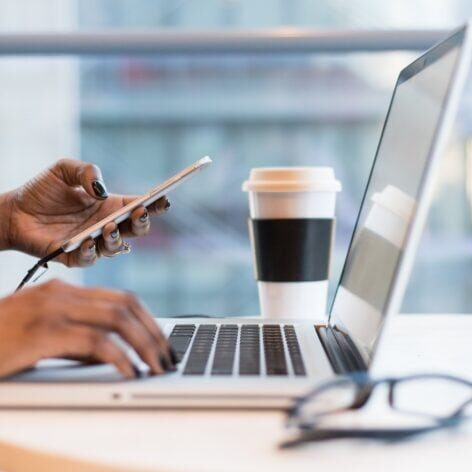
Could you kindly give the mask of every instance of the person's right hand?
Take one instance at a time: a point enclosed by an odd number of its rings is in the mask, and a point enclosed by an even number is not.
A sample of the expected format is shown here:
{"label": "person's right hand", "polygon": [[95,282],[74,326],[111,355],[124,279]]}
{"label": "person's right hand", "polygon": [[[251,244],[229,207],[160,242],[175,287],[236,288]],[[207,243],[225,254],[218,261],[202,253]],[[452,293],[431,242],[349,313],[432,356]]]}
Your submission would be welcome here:
{"label": "person's right hand", "polygon": [[124,377],[133,379],[136,375],[134,366],[122,348],[110,334],[116,333],[131,346],[149,367],[152,374],[158,374],[175,369],[175,359],[165,337],[149,313],[132,294],[98,288],[81,288],[56,280],[26,288],[0,300],[0,377],[4,377],[34,365],[40,359],[52,357],[61,357],[81,360],[92,359],[100,362],[113,364]]}

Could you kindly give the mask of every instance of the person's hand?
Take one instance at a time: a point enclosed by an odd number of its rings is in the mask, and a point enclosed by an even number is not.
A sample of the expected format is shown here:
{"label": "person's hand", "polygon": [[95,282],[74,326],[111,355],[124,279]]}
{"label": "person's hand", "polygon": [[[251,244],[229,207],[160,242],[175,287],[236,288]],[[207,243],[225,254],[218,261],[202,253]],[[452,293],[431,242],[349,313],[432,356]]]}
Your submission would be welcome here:
{"label": "person's hand", "polygon": [[[79,160],[63,159],[22,186],[8,194],[7,215],[1,215],[8,220],[7,231],[8,247],[41,258],[57,249],[63,242],[132,201],[137,196],[108,195],[100,170],[97,166]],[[100,238],[96,241],[91,239],[86,241],[75,251],[60,256],[56,259],[69,267],[78,266],[83,267],[93,264],[100,255],[112,255],[120,251],[123,245],[122,237],[142,236],[148,233],[150,228],[150,215],[164,213],[171,205],[165,196],[147,208],[141,206],[132,212],[131,218],[117,226],[114,222],[106,225]]]}
{"label": "person's hand", "polygon": [[152,374],[158,374],[175,369],[175,357],[165,337],[151,316],[136,298],[132,294],[97,288],[81,288],[56,280],[24,289],[0,300],[0,378],[33,366],[38,360],[50,357],[61,357],[82,360],[89,360],[113,364],[124,377],[133,379],[137,374],[135,368],[123,349],[110,334],[116,333],[131,346],[149,367]]}

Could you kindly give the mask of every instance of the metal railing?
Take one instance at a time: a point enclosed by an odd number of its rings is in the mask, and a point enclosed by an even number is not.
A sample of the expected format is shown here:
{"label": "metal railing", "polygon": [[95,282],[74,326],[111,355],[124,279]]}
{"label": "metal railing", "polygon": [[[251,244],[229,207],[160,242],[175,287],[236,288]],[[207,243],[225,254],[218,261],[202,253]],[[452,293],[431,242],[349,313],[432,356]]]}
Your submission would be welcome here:
{"label": "metal railing", "polygon": [[159,55],[182,54],[269,54],[292,53],[342,53],[411,50],[425,50],[444,37],[448,31],[439,30],[335,30],[287,28],[265,30],[235,31],[167,31],[145,30],[120,32],[116,30],[112,31],[65,33],[32,33],[24,34],[14,33],[0,34],[0,55],[66,55],[153,54]]}

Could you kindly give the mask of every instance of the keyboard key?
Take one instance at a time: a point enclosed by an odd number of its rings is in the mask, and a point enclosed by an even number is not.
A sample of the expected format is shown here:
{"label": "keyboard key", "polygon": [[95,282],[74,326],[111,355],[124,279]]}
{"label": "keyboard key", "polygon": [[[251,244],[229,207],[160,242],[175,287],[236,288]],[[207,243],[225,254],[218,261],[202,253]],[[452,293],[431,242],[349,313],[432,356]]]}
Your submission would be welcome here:
{"label": "keyboard key", "polygon": [[291,361],[294,373],[297,376],[305,376],[306,372],[300,348],[296,333],[293,325],[284,325],[284,332],[285,338]]}
{"label": "keyboard key", "polygon": [[233,367],[237,340],[238,336],[238,325],[222,325],[219,330],[215,351],[214,360],[211,373],[213,375],[231,375],[233,371]]}
{"label": "keyboard key", "polygon": [[249,324],[241,326],[239,362],[239,375],[260,375],[260,329],[258,325]]}
{"label": "keyboard key", "polygon": [[263,342],[266,365],[266,372],[268,376],[277,375],[288,375],[281,329],[279,325],[263,325]]}
{"label": "keyboard key", "polygon": [[191,348],[189,353],[188,360],[183,372],[183,375],[203,375],[208,361],[215,337],[217,328],[216,325],[200,325],[197,331]]}
{"label": "keyboard key", "polygon": [[184,325],[175,325],[170,335],[168,340],[176,354],[179,363],[185,355],[186,352],[193,336],[196,328],[196,326],[192,324],[186,324]]}

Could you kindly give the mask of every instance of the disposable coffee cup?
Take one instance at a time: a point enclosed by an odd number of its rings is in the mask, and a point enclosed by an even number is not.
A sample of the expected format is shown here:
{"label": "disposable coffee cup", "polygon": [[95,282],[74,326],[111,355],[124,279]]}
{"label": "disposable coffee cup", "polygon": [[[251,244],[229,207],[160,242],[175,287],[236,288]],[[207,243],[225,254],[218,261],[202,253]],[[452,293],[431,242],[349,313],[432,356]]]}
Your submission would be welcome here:
{"label": "disposable coffee cup", "polygon": [[275,167],[273,168],[255,168],[251,170],[248,180],[243,183],[243,190],[248,192],[250,213],[249,228],[255,273],[258,289],[261,314],[264,318],[313,318],[326,314],[327,308],[328,281],[331,256],[334,240],[336,193],[341,190],[341,184],[335,177],[333,169],[328,167]]}
{"label": "disposable coffee cup", "polygon": [[336,301],[333,311],[334,318],[346,326],[350,326],[351,334],[358,342],[360,348],[368,356],[375,342],[379,328],[383,321],[383,315],[397,264],[404,246],[410,222],[416,208],[416,201],[397,187],[389,185],[380,191],[373,194],[370,200],[371,207],[353,243],[350,256],[351,264],[349,270],[345,274],[337,293]]}

